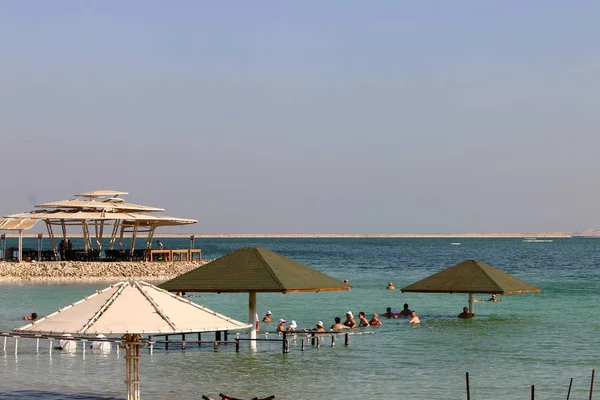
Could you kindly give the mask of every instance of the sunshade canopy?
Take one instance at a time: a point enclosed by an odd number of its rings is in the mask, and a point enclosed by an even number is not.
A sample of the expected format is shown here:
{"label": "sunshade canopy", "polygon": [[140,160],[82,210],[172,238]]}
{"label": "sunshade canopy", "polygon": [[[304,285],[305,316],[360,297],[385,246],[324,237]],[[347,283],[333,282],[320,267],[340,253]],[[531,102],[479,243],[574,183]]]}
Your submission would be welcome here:
{"label": "sunshade canopy", "polygon": [[466,260],[460,263],[401,289],[403,292],[458,293],[512,294],[516,293],[535,292],[540,292],[540,289],[530,284],[478,260]]}
{"label": "sunshade canopy", "polygon": [[262,247],[246,247],[235,251],[220,258],[159,285],[161,288],[171,291],[198,292],[216,292],[220,293],[231,292],[318,292],[323,291],[346,290],[350,289],[349,285],[328,276],[322,273]]}
{"label": "sunshade canopy", "polygon": [[33,227],[40,219],[6,218],[0,218],[0,230],[27,230]]}
{"label": "sunshade canopy", "polygon": [[197,220],[165,216],[161,215],[130,212],[110,211],[81,211],[76,209],[74,210],[39,210],[28,212],[8,215],[7,218],[36,220],[45,220],[49,219],[54,220],[77,221],[88,220],[92,221],[97,220],[119,220],[141,222],[151,222],[160,225],[177,225],[192,224],[197,222]]}
{"label": "sunshade canopy", "polygon": [[21,333],[72,334],[82,335],[95,334],[161,334],[228,330],[248,328],[250,325],[235,320],[203,307],[181,297],[174,295],[145,282],[120,282],[32,323],[14,330]]}
{"label": "sunshade canopy", "polygon": [[78,194],[76,196],[82,197],[93,198],[100,198],[115,197],[121,195],[126,195],[130,193],[126,192],[113,190],[96,190],[94,191],[90,191]]}
{"label": "sunshade canopy", "polygon": [[111,198],[100,201],[96,200],[74,199],[64,200],[45,203],[36,205],[35,208],[61,208],[86,210],[93,209],[91,210],[126,211],[155,212],[166,211],[162,208],[152,207],[148,206],[126,203],[120,198]]}

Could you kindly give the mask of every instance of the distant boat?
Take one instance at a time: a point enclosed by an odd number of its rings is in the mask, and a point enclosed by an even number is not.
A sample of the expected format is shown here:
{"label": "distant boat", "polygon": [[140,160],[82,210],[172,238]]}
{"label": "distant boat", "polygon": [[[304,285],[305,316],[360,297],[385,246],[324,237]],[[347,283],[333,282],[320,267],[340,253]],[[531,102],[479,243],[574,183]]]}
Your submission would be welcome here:
{"label": "distant boat", "polygon": [[451,245],[456,245],[457,246],[462,244],[459,242],[452,242]]}
{"label": "distant boat", "polygon": [[549,243],[547,242],[553,242],[553,240],[549,239],[545,239],[531,238],[527,237],[529,238],[525,238],[521,241],[526,242],[534,242],[538,243],[543,242]]}

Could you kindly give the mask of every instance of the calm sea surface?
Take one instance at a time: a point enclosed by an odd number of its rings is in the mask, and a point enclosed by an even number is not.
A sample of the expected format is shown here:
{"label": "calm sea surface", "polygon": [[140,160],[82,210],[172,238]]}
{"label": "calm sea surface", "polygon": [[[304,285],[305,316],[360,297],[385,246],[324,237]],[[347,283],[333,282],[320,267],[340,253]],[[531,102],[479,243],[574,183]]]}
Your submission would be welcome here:
{"label": "calm sea surface", "polygon": [[[548,243],[528,243],[518,239],[378,239],[198,239],[195,246],[202,248],[204,258],[216,258],[243,246],[263,246],[339,279],[349,279],[353,289],[347,292],[276,294],[257,294],[260,317],[269,309],[276,319],[296,320],[300,328],[312,328],[318,319],[329,325],[348,310],[383,313],[386,307],[399,308],[405,303],[418,312],[423,323],[412,328],[405,319],[383,320],[383,327],[365,329],[376,334],[354,336],[347,348],[340,337],[333,349],[327,339],[320,349],[309,346],[302,353],[299,340],[292,344],[290,354],[282,355],[280,343],[259,342],[258,351],[252,354],[244,345],[238,354],[231,345],[213,353],[211,346],[188,346],[187,351],[156,349],[151,356],[145,349],[140,360],[143,399],[200,399],[203,394],[215,397],[221,392],[243,398],[275,394],[279,399],[347,399],[352,398],[465,399],[465,373],[469,371],[472,399],[509,398],[529,398],[532,384],[539,399],[565,399],[570,378],[574,378],[571,399],[588,399],[591,371],[598,367],[600,320],[600,239],[584,238],[556,239]],[[49,354],[47,341],[41,341],[37,354],[34,340],[20,339],[16,356],[12,337],[0,349],[0,399],[101,399],[124,398],[124,351],[98,354],[88,351],[69,354],[54,350]],[[467,303],[467,294],[402,294],[400,290],[386,291],[386,283],[392,280],[398,289],[470,257],[481,260],[542,288],[542,293],[501,296],[502,303],[476,303],[476,319],[460,320],[455,317]],[[23,325],[22,316],[32,311],[44,316],[107,285],[81,285],[1,284],[0,289],[0,332]],[[195,294],[191,300],[242,321],[247,319],[247,294]],[[185,248],[190,242],[186,239],[163,239],[166,248]]]}

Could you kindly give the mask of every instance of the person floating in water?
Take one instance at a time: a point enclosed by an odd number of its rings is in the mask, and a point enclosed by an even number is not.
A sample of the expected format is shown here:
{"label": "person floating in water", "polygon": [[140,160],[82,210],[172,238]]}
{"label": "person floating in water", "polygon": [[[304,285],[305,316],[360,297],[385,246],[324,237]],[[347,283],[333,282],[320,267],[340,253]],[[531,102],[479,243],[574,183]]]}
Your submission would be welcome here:
{"label": "person floating in water", "polygon": [[333,326],[332,324],[330,328],[330,329],[338,331],[344,329],[350,329],[349,327],[342,324],[341,322],[341,318],[339,317],[335,317]]}
{"label": "person floating in water", "polygon": [[371,320],[369,322],[370,325],[373,326],[381,326],[382,324],[377,313],[374,313]]}
{"label": "person floating in water", "polygon": [[498,298],[496,294],[492,294],[492,297],[488,299],[475,299],[475,302],[498,302],[502,301],[502,300]]}
{"label": "person floating in water", "polygon": [[407,303],[406,302],[403,306],[403,310],[400,311],[400,316],[406,317],[411,316],[411,311]]}
{"label": "person floating in water", "polygon": [[418,324],[420,323],[420,319],[417,315],[415,311],[411,311],[411,315],[410,313],[411,318],[409,322],[409,324]]}
{"label": "person floating in water", "polygon": [[39,315],[35,312],[34,312],[29,316],[27,315],[23,317],[23,320],[26,320],[34,322],[37,320],[38,316]]}
{"label": "person floating in water", "polygon": [[389,281],[386,288],[388,290],[395,290],[395,288],[394,284],[390,281]]}
{"label": "person floating in water", "polygon": [[346,314],[346,320],[344,323],[344,325],[352,329],[356,328],[357,324],[355,320],[354,321],[353,313],[350,311],[349,310]]}
{"label": "person floating in water", "polygon": [[366,327],[370,326],[370,324],[366,317],[365,313],[362,311],[360,311],[359,314],[359,326],[362,327]]}
{"label": "person floating in water", "polygon": [[268,323],[272,322],[272,315],[271,311],[267,311],[266,315],[263,317],[262,321],[266,323]]}
{"label": "person floating in water", "polygon": [[287,321],[284,319],[279,319],[278,326],[276,330],[278,332],[285,332],[286,330],[286,329],[285,325]]}
{"label": "person floating in water", "polygon": [[316,324],[316,328],[315,331],[318,332],[327,332],[327,331],[324,327],[324,325],[322,321],[318,321]]}
{"label": "person floating in water", "polygon": [[475,316],[475,314],[474,313],[470,313],[467,307],[463,307],[463,312],[461,312],[458,316],[458,318],[464,318],[462,319],[471,318]]}
{"label": "person floating in water", "polygon": [[381,315],[386,318],[398,318],[398,315],[393,313],[391,308],[389,307],[387,307],[386,310],[386,312]]}

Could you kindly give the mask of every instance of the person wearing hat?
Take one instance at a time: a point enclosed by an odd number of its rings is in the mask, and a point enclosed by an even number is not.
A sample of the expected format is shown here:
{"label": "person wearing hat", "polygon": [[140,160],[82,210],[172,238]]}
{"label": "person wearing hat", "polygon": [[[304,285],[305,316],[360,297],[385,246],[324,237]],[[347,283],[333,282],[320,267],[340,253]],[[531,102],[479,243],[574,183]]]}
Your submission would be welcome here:
{"label": "person wearing hat", "polygon": [[354,321],[353,313],[350,311],[349,310],[346,314],[346,320],[344,323],[344,325],[352,329],[356,328],[357,324],[355,320]]}
{"label": "person wearing hat", "polygon": [[316,332],[326,332],[326,329],[325,329],[322,321],[318,321],[316,324]]}
{"label": "person wearing hat", "polygon": [[294,320],[293,319],[288,327],[287,326],[287,331],[292,331],[290,332],[296,331],[297,325],[296,321]]}
{"label": "person wearing hat", "polygon": [[267,311],[266,315],[263,317],[262,321],[266,323],[268,323],[272,322],[271,315],[272,317],[272,315],[271,311]]}
{"label": "person wearing hat", "polygon": [[276,332],[284,332],[286,330],[285,325],[286,322],[288,322],[284,319],[279,319],[278,326],[276,330]]}

